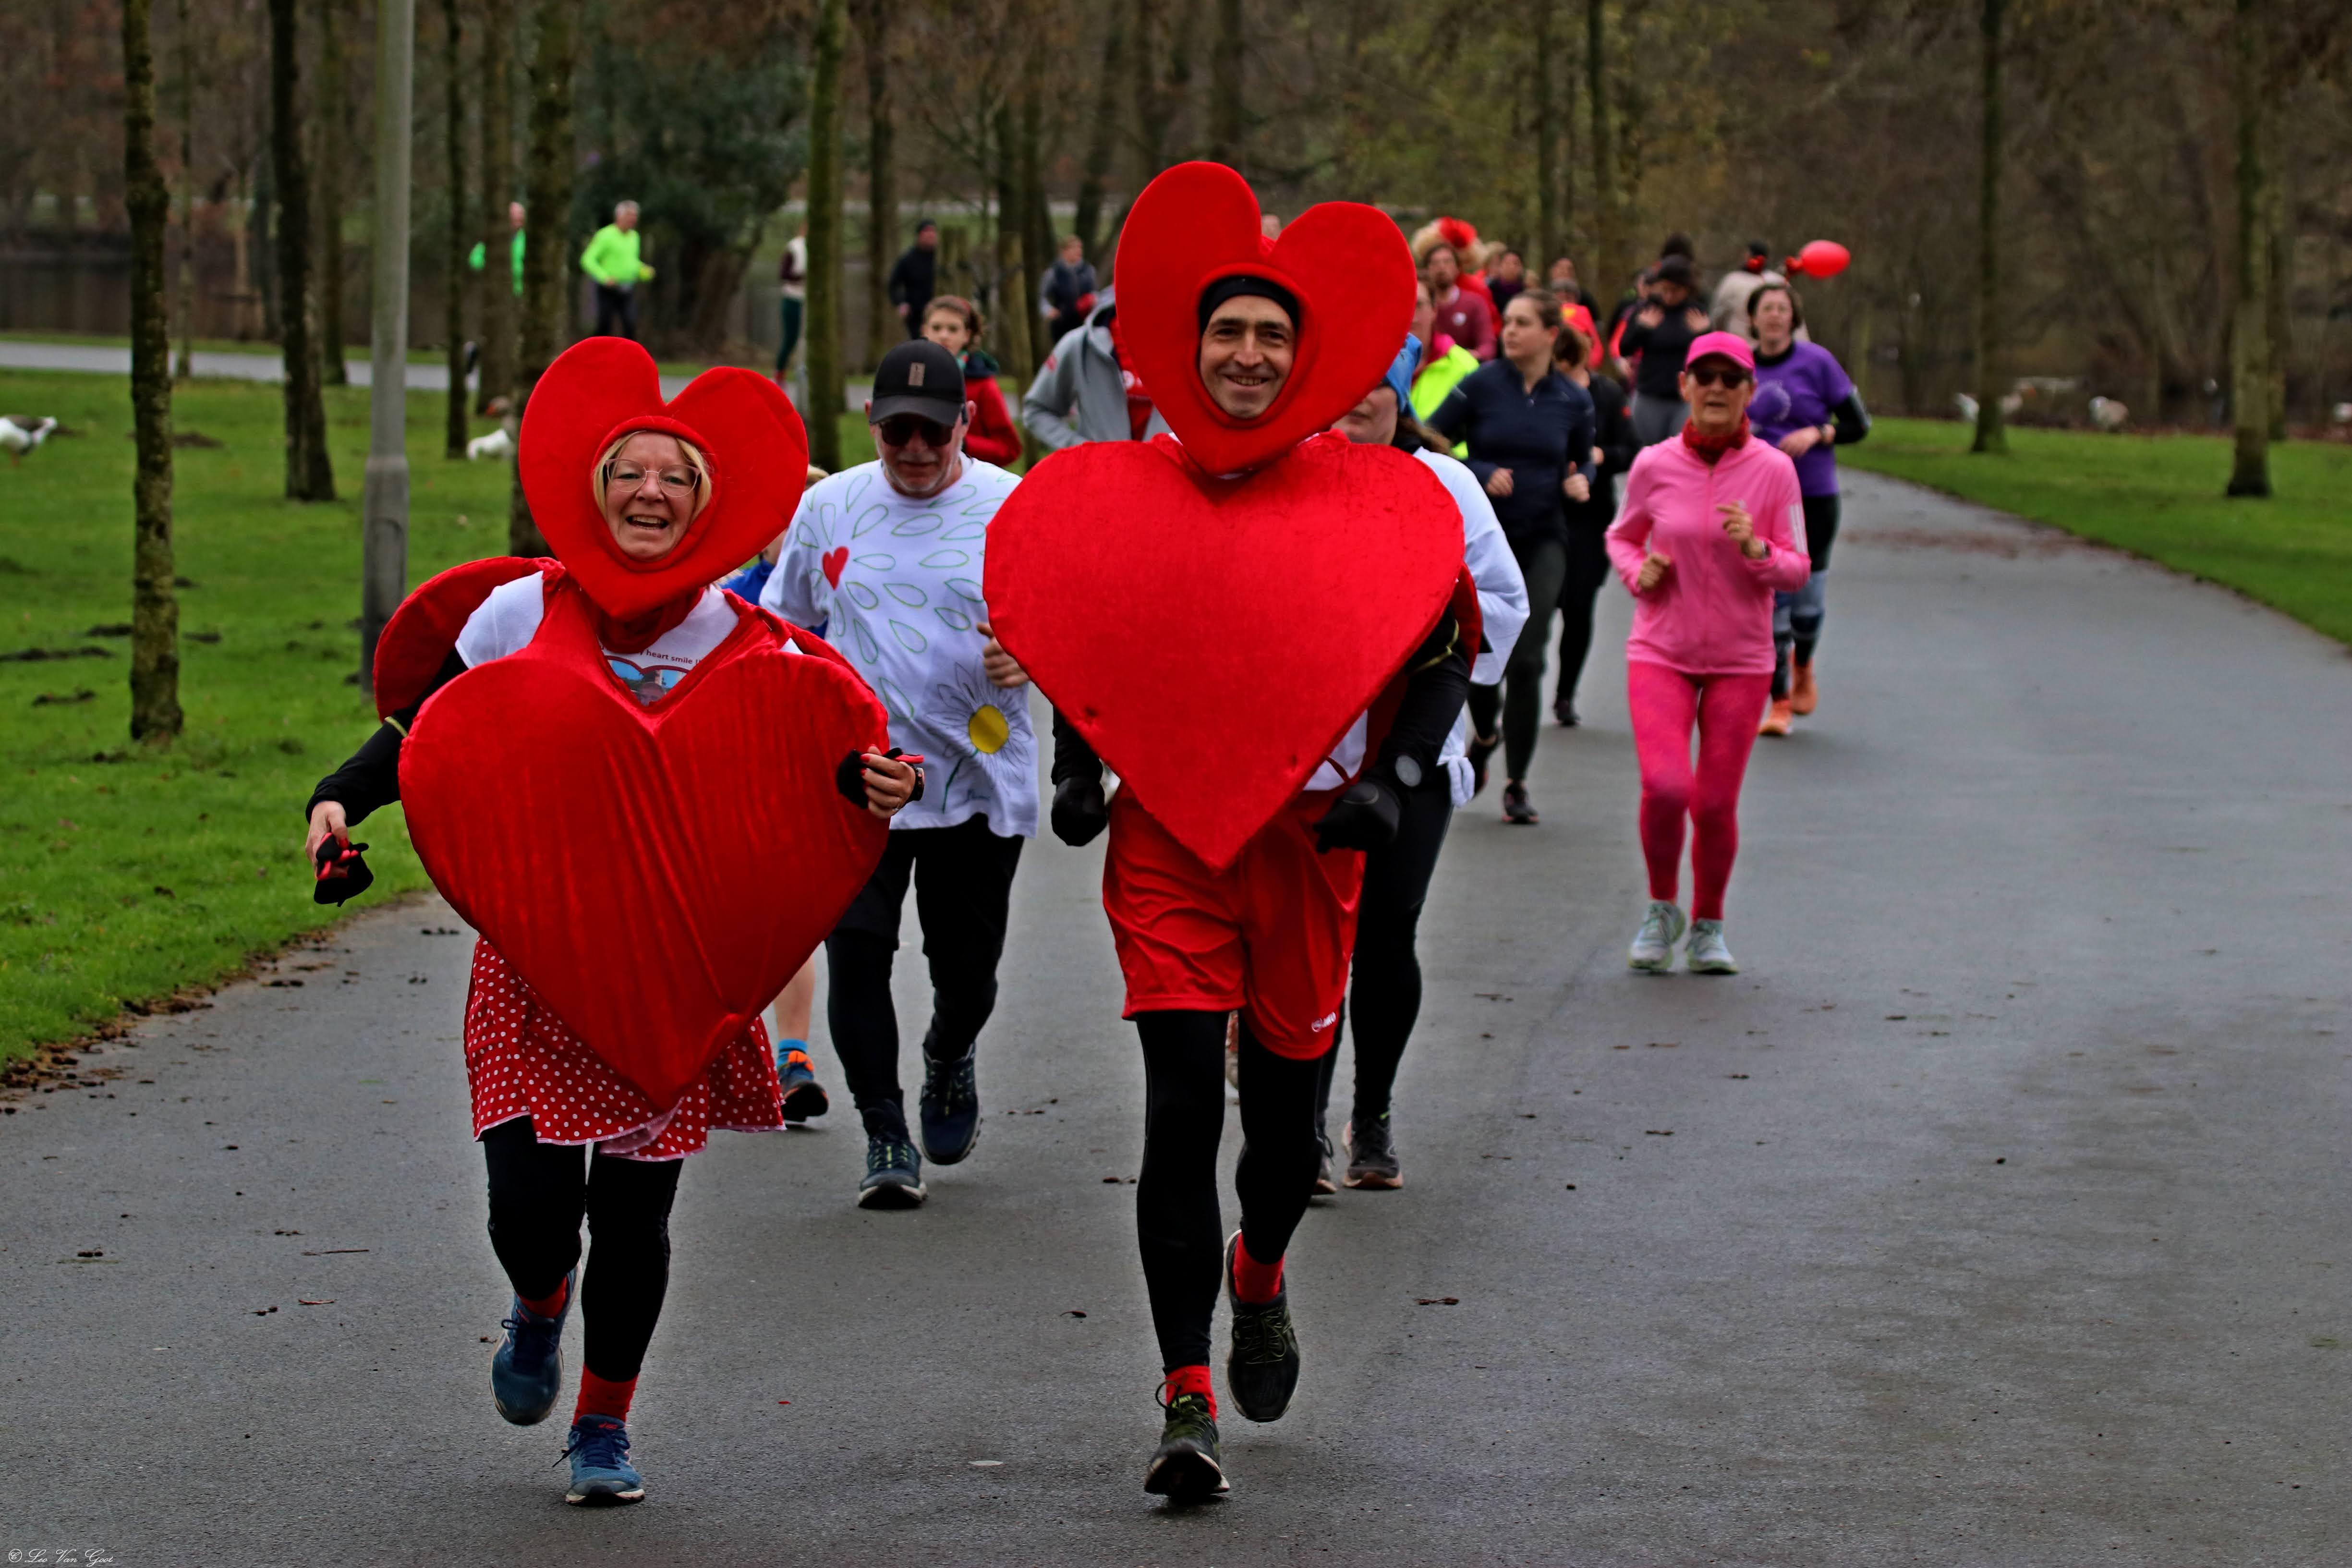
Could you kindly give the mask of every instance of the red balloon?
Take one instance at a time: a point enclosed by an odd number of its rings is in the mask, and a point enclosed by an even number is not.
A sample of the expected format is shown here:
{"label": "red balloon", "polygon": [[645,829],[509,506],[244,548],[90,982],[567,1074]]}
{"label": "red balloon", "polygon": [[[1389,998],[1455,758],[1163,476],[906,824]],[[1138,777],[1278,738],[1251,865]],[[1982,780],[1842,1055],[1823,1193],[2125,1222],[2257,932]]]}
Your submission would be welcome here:
{"label": "red balloon", "polygon": [[1845,247],[1833,241],[1817,240],[1807,243],[1797,256],[1788,258],[1785,269],[1790,273],[1826,279],[1843,271],[1850,264],[1851,253]]}

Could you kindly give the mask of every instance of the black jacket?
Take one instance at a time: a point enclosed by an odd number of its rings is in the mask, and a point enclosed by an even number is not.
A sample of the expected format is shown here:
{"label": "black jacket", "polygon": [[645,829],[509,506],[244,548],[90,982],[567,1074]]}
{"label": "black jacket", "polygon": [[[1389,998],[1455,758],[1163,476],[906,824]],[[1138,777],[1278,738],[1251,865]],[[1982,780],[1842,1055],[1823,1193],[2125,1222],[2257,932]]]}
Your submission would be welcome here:
{"label": "black jacket", "polygon": [[[1687,300],[1684,307],[1664,311],[1663,320],[1654,327],[1643,324],[1638,308],[1627,322],[1620,342],[1620,353],[1629,361],[1640,356],[1635,371],[1635,391],[1641,395],[1679,402],[1678,378],[1692,342],[1712,329],[1705,310]],[[1701,324],[1694,329],[1686,316],[1695,310]]]}
{"label": "black jacket", "polygon": [[1584,389],[1556,370],[1547,374],[1528,392],[1517,367],[1499,357],[1465,377],[1426,421],[1449,442],[1467,442],[1469,466],[1484,487],[1498,468],[1513,470],[1513,491],[1508,496],[1490,496],[1498,521],[1515,551],[1547,539],[1566,540],[1566,499],[1560,487],[1570,471],[1594,477],[1591,455],[1596,426],[1593,401]]}
{"label": "black jacket", "polygon": [[922,312],[936,291],[937,252],[915,246],[900,256],[887,277],[887,294],[892,304],[903,303],[908,306],[907,324],[909,336],[920,335]]}

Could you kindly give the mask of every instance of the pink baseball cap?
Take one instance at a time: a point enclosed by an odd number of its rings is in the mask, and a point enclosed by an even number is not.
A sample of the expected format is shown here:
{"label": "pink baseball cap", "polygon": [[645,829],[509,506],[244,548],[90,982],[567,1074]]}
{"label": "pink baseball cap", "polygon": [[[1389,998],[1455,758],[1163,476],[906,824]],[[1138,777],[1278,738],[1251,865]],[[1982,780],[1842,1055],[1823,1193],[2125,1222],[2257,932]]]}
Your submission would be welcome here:
{"label": "pink baseball cap", "polygon": [[1685,368],[1706,357],[1719,356],[1729,358],[1752,374],[1755,369],[1752,348],[1745,338],[1734,333],[1717,331],[1703,334],[1691,342],[1685,362]]}

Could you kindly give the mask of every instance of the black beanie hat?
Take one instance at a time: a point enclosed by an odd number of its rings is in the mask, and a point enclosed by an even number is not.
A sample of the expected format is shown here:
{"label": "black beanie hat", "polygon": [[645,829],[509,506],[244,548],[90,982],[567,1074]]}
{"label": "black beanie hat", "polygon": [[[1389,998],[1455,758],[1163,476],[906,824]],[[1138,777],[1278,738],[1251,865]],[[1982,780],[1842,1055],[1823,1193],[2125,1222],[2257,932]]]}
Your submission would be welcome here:
{"label": "black beanie hat", "polygon": [[1230,299],[1242,296],[1257,296],[1271,300],[1285,310],[1296,330],[1299,314],[1297,300],[1290,290],[1267,279],[1244,274],[1219,278],[1203,290],[1199,302],[1197,330],[1205,331],[1216,307]]}

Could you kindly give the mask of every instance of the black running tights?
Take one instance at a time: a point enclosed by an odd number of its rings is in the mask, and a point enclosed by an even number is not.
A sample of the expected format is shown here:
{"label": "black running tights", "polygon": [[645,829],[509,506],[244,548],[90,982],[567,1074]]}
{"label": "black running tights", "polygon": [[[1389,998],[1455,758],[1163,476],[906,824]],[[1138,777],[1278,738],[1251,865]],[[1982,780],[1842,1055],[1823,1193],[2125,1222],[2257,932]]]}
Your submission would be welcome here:
{"label": "black running tights", "polygon": [[540,1143],[527,1117],[501,1123],[481,1136],[488,1176],[490,1242],[517,1294],[534,1300],[553,1295],[582,1258],[581,1226],[584,1215],[593,1238],[590,1265],[580,1286],[586,1366],[603,1379],[625,1383],[637,1377],[666,1295],[670,1252],[667,1225],[683,1161],[634,1161],[591,1153],[585,1147]]}
{"label": "black running tights", "polygon": [[[1164,1369],[1208,1363],[1213,1314],[1222,1282],[1223,1237],[1216,1162],[1225,1113],[1224,1043],[1227,1014],[1176,1010],[1137,1016],[1146,1071],[1146,1137],[1136,1202],[1139,1248]],[[1244,1232],[1252,1256],[1263,1262],[1282,1257],[1305,1210],[1318,1159],[1312,1118],[1318,1064],[1277,1056],[1258,1042],[1244,1021],[1240,1030],[1238,1084],[1244,1142],[1236,1177]]]}
{"label": "black running tights", "polygon": [[1417,1021],[1423,989],[1416,949],[1417,927],[1454,811],[1449,776],[1442,769],[1405,795],[1398,835],[1389,845],[1367,853],[1349,1004],[1331,1051],[1319,1060],[1316,1125],[1322,1131],[1336,1066],[1338,1036],[1352,1028],[1354,1060],[1353,1121],[1376,1120],[1388,1112],[1400,1061]]}

